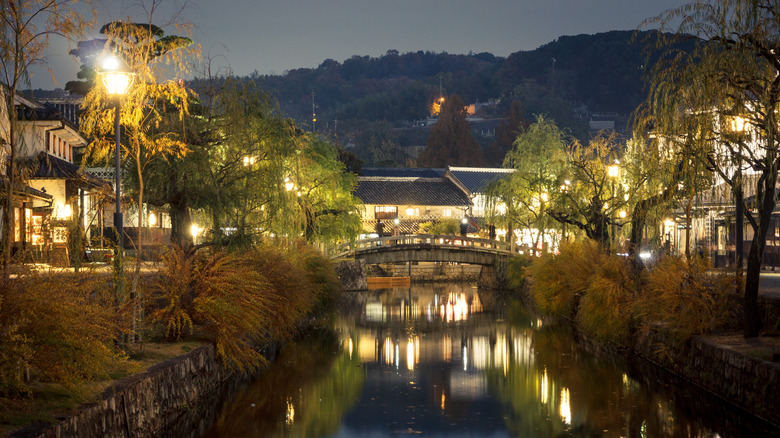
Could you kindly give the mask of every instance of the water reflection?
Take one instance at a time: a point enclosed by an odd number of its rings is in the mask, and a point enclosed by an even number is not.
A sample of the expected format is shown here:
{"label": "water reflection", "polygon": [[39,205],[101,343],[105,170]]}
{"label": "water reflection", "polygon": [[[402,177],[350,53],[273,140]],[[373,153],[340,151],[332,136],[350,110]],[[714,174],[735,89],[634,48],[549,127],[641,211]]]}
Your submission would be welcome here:
{"label": "water reflection", "polygon": [[465,284],[374,291],[350,296],[355,300],[342,313],[329,336],[312,338],[286,348],[277,363],[243,394],[235,398],[208,436],[375,436],[422,433],[435,436],[489,436],[556,437],[560,436],[669,437],[759,436],[768,432],[754,418],[741,416],[697,393],[654,383],[660,379],[649,372],[638,373],[635,366],[612,359],[600,359],[582,350],[567,331],[532,316],[518,305],[496,307],[493,297]]}

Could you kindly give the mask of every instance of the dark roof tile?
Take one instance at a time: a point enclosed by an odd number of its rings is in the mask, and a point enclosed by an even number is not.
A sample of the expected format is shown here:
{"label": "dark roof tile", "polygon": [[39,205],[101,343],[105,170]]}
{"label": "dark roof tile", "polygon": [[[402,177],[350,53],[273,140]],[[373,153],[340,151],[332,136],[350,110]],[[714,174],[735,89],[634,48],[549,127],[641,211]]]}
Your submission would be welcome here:
{"label": "dark roof tile", "polygon": [[467,195],[449,180],[442,178],[400,178],[378,177],[359,177],[355,194],[364,204],[387,205],[405,205],[470,206],[470,201]]}

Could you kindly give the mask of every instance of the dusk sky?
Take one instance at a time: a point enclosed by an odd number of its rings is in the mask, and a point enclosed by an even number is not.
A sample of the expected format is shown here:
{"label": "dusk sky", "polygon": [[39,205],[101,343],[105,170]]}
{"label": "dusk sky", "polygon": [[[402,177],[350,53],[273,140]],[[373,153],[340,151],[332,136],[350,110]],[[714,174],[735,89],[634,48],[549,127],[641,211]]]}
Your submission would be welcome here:
{"label": "dusk sky", "polygon": [[[246,75],[256,70],[262,74],[281,74],[290,69],[316,67],[327,58],[341,62],[354,55],[379,57],[392,48],[402,53],[418,50],[459,54],[487,52],[503,57],[520,50],[532,50],[563,35],[589,34],[615,30],[634,30],[645,19],[683,4],[683,0],[353,0],[191,0],[182,17],[197,26],[193,38],[202,45],[204,56],[210,53],[221,66],[229,64],[235,74]],[[105,0],[97,6],[102,22],[134,15],[135,19],[143,19],[136,1]],[[65,44],[55,44],[60,54],[52,54],[50,65],[54,68],[58,88],[75,77],[79,63],[67,54]],[[51,88],[55,87],[46,73],[36,72],[33,83],[34,87]],[[161,10],[155,24],[165,22],[171,15]],[[175,33],[173,28],[165,30],[170,34]]]}

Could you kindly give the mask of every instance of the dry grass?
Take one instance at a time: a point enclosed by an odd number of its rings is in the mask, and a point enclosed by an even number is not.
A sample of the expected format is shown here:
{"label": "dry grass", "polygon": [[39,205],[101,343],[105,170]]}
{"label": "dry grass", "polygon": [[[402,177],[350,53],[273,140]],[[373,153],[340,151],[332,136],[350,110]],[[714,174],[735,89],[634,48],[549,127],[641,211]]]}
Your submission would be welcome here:
{"label": "dry grass", "polygon": [[107,378],[86,382],[77,388],[70,388],[51,383],[38,383],[31,386],[29,396],[22,398],[0,398],[0,436],[5,436],[23,427],[42,422],[53,423],[66,416],[72,414],[80,404],[97,400],[103,392],[107,388],[117,380],[127,376],[143,373],[151,367],[168,359],[182,355],[201,345],[201,341],[193,340],[174,343],[142,343],[129,346],[126,350],[129,360],[115,363],[107,370]]}

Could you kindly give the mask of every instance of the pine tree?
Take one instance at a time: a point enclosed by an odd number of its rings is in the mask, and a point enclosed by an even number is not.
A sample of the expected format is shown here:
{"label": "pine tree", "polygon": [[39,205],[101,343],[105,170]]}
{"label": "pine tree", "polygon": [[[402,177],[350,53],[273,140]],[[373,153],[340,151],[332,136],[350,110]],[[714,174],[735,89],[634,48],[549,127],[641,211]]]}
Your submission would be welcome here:
{"label": "pine tree", "polygon": [[459,165],[478,166],[482,164],[482,152],[481,148],[472,135],[470,127],[466,119],[466,109],[463,101],[458,95],[452,95],[445,100],[441,108],[438,121],[432,128],[427,140],[426,148],[421,154],[418,161],[419,167],[445,167],[449,165]]}

